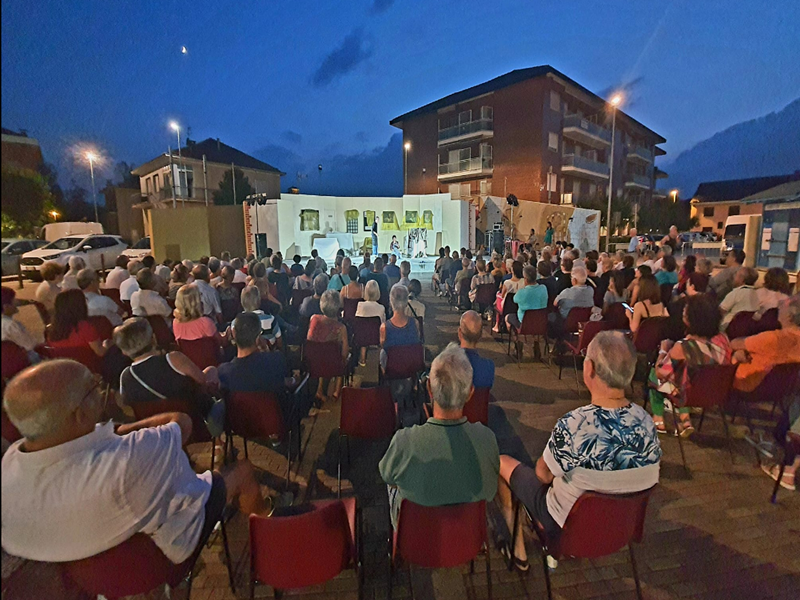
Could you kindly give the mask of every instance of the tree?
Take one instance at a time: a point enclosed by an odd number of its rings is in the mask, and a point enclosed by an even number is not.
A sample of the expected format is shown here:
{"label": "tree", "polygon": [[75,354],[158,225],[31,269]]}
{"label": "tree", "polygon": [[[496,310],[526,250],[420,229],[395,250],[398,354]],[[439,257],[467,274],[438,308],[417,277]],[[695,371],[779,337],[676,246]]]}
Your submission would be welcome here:
{"label": "tree", "polygon": [[[607,223],[607,210],[608,202],[607,195],[603,194],[599,194],[592,198],[580,199],[577,203],[577,207],[589,209],[599,210],[601,214],[601,224],[604,228]],[[620,220],[614,223],[616,229],[621,228],[632,219],[633,212],[631,202],[626,196],[622,198],[614,198],[612,206],[612,218],[615,213],[620,213]]]}
{"label": "tree", "polygon": [[9,236],[32,235],[35,227],[39,227],[47,221],[47,212],[54,209],[53,197],[45,179],[40,173],[32,170],[3,167],[2,171],[0,196],[2,200],[2,236]]}
{"label": "tree", "polygon": [[255,193],[254,189],[250,184],[248,179],[240,169],[235,169],[235,177],[236,197],[234,202],[232,183],[232,179],[230,170],[226,170],[217,190],[213,194],[213,200],[215,205],[223,205],[242,204],[248,195]]}
{"label": "tree", "polygon": [[674,202],[669,199],[661,199],[640,205],[638,223],[640,232],[651,232],[666,233],[671,225],[675,225],[679,231],[686,231],[697,225],[697,220],[690,217],[691,207],[689,203],[684,201]]}
{"label": "tree", "polygon": [[115,185],[120,187],[136,189],[140,189],[140,177],[132,174],[132,166],[128,163],[124,161],[119,161],[114,165]]}

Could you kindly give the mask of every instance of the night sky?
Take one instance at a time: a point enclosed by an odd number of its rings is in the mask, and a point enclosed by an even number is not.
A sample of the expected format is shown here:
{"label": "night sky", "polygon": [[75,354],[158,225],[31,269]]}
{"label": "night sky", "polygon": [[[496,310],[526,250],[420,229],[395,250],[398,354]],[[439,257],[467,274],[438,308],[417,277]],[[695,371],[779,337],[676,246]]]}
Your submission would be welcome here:
{"label": "night sky", "polygon": [[355,0],[348,2],[246,0],[234,2],[118,1],[2,0],[2,125],[10,129],[24,128],[41,142],[46,161],[54,163],[65,184],[74,175],[82,185],[89,185],[84,171],[73,169],[69,148],[80,142],[95,142],[109,158],[138,164],[175,145],[175,135],[166,125],[172,118],[190,129],[193,140],[216,137],[244,151],[272,159],[285,172],[284,188],[295,182],[296,171],[318,163],[339,176],[370,178],[358,165],[389,161],[395,177],[402,156],[389,119],[432,100],[518,68],[548,63],[599,94],[624,85],[630,92],[624,110],[667,138],[668,158],[732,124],[777,110],[800,95],[800,3],[796,0],[579,1]]}

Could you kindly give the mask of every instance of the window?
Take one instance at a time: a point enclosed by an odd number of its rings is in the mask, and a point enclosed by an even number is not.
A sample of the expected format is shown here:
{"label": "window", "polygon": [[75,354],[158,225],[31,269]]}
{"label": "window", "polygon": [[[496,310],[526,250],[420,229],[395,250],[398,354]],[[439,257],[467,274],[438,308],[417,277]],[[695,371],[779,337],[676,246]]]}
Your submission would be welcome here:
{"label": "window", "polygon": [[160,189],[159,180],[159,174],[155,174],[153,177],[153,191],[157,193]]}
{"label": "window", "polygon": [[730,206],[728,210],[728,216],[736,216],[740,214],[740,206],[738,205],[733,205],[735,206]]}
{"label": "window", "polygon": [[561,112],[561,102],[559,93],[555,91],[551,90],[550,93],[550,106],[551,110],[553,110],[557,112]]}
{"label": "window", "polygon": [[458,119],[458,123],[460,124],[464,124],[469,123],[472,119],[472,112],[473,111],[469,110],[467,111],[463,111],[459,113]]}
{"label": "window", "polygon": [[492,146],[489,144],[480,144],[480,156],[485,162],[488,158],[489,163],[488,166],[491,167],[491,162],[493,154],[492,153]]}
{"label": "window", "polygon": [[557,192],[557,173],[547,173],[547,192]]}
{"label": "window", "polygon": [[376,215],[375,211],[371,210],[367,210],[363,212],[364,224],[364,231],[372,231],[372,226],[375,220],[375,215]]}
{"label": "window", "polygon": [[481,109],[481,119],[486,120],[493,120],[493,107],[489,106],[482,106]]}
{"label": "window", "polygon": [[491,180],[480,180],[480,195],[482,196],[491,195],[492,185]]}
{"label": "window", "polygon": [[457,184],[451,184],[448,186],[448,190],[451,196],[451,198],[455,199],[460,198],[461,190],[460,184],[456,183]]}
{"label": "window", "polygon": [[721,222],[717,222],[717,229],[722,229],[723,227],[723,222],[719,221]]}
{"label": "window", "polygon": [[713,217],[714,215],[714,207],[704,207],[703,210],[703,216],[706,217]]}
{"label": "window", "polygon": [[317,210],[303,209],[300,213],[301,222],[300,227],[300,231],[319,231],[319,211]]}
{"label": "window", "polygon": [[553,132],[548,132],[548,149],[558,152],[559,137],[557,133]]}
{"label": "window", "polygon": [[145,179],[145,183],[146,193],[148,195],[150,195],[151,191],[151,178],[149,177]]}
{"label": "window", "polygon": [[702,232],[706,233],[710,233],[714,230],[713,229],[712,227],[703,227],[702,230]]}
{"label": "window", "polygon": [[178,187],[177,194],[184,197],[193,197],[193,171],[192,167],[186,167],[176,166],[179,175],[178,182]]}
{"label": "window", "polygon": [[346,232],[352,234],[358,234],[358,218],[359,214],[357,210],[345,210],[346,226]]}

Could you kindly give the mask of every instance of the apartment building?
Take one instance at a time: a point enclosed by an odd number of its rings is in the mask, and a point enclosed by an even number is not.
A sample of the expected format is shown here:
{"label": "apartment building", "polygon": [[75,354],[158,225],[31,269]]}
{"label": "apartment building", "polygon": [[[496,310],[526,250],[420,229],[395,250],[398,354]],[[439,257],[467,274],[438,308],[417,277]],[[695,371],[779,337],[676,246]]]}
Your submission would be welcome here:
{"label": "apartment building", "polygon": [[278,169],[245,153],[223,143],[218,139],[209,138],[201,142],[196,142],[187,139],[187,143],[180,152],[164,153],[134,169],[132,173],[140,177],[141,193],[142,197],[155,205],[171,203],[173,197],[183,205],[187,203],[213,203],[213,195],[226,173],[230,172],[233,164],[236,170],[241,170],[257,193],[267,194],[271,198],[280,197],[280,177],[286,174]]}
{"label": "apartment building", "polygon": [[2,128],[2,166],[8,167],[38,171],[43,163],[43,159],[41,149],[37,140],[28,136],[24,130],[19,132]]}
{"label": "apartment building", "polygon": [[[475,199],[485,195],[504,196],[513,193],[521,200],[561,204],[578,204],[582,199],[606,197],[611,169],[612,107],[603,99],[549,65],[514,71],[432,102],[395,118],[389,123],[403,131],[406,194],[424,194],[449,191],[453,197]],[[614,197],[626,197],[639,202],[652,200],[656,179],[667,176],[654,167],[655,157],[666,153],[657,146],[667,140],[622,111],[617,109],[613,161]]]}

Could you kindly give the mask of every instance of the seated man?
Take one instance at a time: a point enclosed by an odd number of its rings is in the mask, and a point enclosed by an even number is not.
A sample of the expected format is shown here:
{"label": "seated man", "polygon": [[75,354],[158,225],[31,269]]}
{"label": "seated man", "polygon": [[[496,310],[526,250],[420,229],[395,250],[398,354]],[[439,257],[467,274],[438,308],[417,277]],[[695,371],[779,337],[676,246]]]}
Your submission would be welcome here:
{"label": "seated man", "polygon": [[162,316],[168,324],[171,320],[173,315],[173,310],[166,301],[156,290],[157,281],[155,276],[151,270],[147,269],[142,269],[137,273],[136,278],[139,289],[132,293],[130,301],[133,315],[142,317],[151,316]]}
{"label": "seated man", "polygon": [[463,408],[471,393],[472,369],[465,353],[454,344],[450,344],[432,363],[428,386],[433,402],[433,417],[424,424],[402,429],[396,432],[385,455],[379,463],[380,474],[389,487],[390,513],[393,525],[397,526],[401,500],[406,499],[424,506],[436,506],[492,500],[496,494],[499,457],[497,442],[492,431],[480,423],[468,423],[463,414]]}
{"label": "seated man", "polygon": [[[589,491],[610,494],[625,494],[645,490],[658,483],[661,450],[653,420],[645,410],[625,399],[625,390],[630,384],[636,368],[636,352],[631,342],[620,331],[606,331],[597,335],[588,347],[582,376],[592,398],[591,404],[573,410],[558,420],[542,455],[533,468],[509,456],[501,455],[499,497],[504,517],[510,531],[513,526],[512,492],[543,527],[551,540],[558,537],[573,505],[584,492]],[[519,570],[528,570],[528,565],[520,518],[512,558],[508,546],[503,552]]]}
{"label": "seated man", "polygon": [[107,318],[112,326],[117,326],[122,324],[123,320],[121,316],[124,312],[123,310],[115,301],[108,297],[100,294],[99,281],[97,273],[94,269],[87,268],[81,270],[78,274],[76,279],[78,286],[83,292],[86,297],[88,316],[102,316]]}
{"label": "seated man", "polygon": [[588,308],[594,306],[594,289],[586,285],[587,273],[585,267],[574,267],[571,271],[571,287],[566,288],[554,299],[553,304],[558,310],[548,315],[548,335],[552,338],[561,338],[564,334],[564,323],[572,308]]}
{"label": "seated man", "polygon": [[461,318],[458,331],[460,346],[465,352],[473,370],[472,386],[476,388],[491,388],[494,382],[495,366],[492,360],[480,357],[477,351],[477,347],[482,335],[483,324],[481,316],[475,311],[469,310],[464,313]]}
{"label": "seated man", "polygon": [[202,548],[227,505],[237,499],[242,513],[268,514],[269,510],[249,463],[243,460],[219,472],[195,474],[183,449],[193,424],[187,414],[165,413],[133,423],[116,426],[111,422],[103,422],[104,404],[101,387],[86,367],[70,360],[50,360],[28,368],[11,381],[5,392],[4,407],[10,419],[24,437],[9,448],[2,460],[2,495],[3,549],[11,554],[36,561],[57,562],[80,560],[115,547],[137,533],[148,534],[170,561],[180,564]]}
{"label": "seated man", "polygon": [[757,290],[754,286],[758,279],[759,275],[757,270],[751,267],[745,267],[743,266],[736,271],[734,275],[733,282],[734,289],[728,293],[719,305],[720,310],[723,316],[721,328],[724,332],[737,313],[742,312],[757,312],[759,308],[759,298]]}

